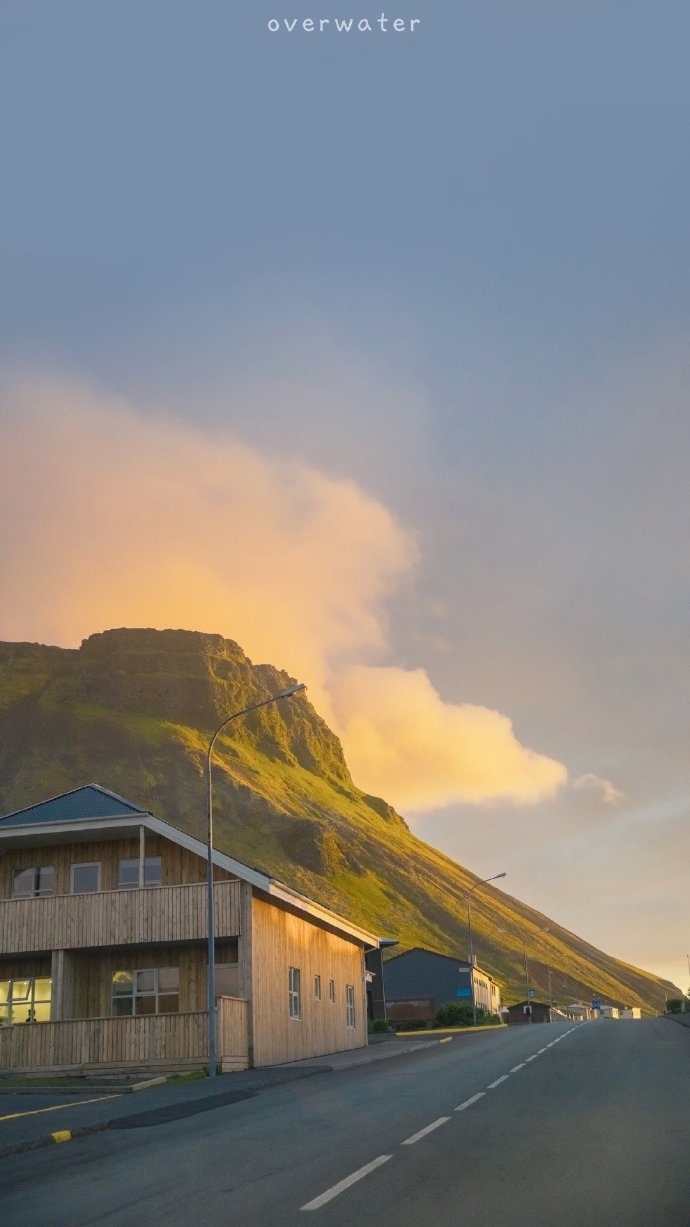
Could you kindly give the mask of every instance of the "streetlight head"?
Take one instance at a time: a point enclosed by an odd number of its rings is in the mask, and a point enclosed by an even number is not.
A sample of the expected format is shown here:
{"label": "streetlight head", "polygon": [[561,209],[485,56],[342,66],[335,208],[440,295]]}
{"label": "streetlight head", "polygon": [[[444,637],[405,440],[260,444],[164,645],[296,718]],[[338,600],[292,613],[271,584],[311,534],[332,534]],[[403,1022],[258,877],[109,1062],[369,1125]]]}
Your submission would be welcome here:
{"label": "streetlight head", "polygon": [[286,689],[275,696],[276,699],[288,698],[302,691],[306,690],[306,684],[302,683],[298,683]]}
{"label": "streetlight head", "polygon": [[497,880],[499,878],[504,878],[508,875],[507,874],[506,872],[502,872],[496,875]]}

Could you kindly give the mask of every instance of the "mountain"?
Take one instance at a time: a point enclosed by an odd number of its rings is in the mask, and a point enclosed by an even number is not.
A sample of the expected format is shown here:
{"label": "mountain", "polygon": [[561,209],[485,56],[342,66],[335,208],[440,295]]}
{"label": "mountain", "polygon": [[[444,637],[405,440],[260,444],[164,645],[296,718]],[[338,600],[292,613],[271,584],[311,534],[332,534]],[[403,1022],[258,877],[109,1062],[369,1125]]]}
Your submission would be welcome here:
{"label": "mountain", "polygon": [[[113,790],[199,838],[206,839],[206,756],[210,737],[224,718],[289,686],[295,680],[271,665],[253,665],[237,644],[216,635],[180,630],[118,629],[92,635],[76,650],[24,643],[0,643],[0,813],[7,813],[93,781]],[[232,723],[215,744],[213,762],[215,844],[221,849],[269,873],[378,934],[399,939],[398,951],[414,946],[467,957],[467,892],[479,879],[411,833],[403,818],[383,800],[363,793],[353,782],[339,741],[303,695],[264,707]],[[525,999],[525,951],[532,985],[548,1000],[550,980],[554,1001],[588,1000],[593,992],[612,1004],[638,1005],[654,1013],[663,1007],[664,995],[679,996],[676,987],[597,950],[534,909],[489,886],[475,891],[472,904],[473,945],[479,961],[501,984],[505,1002]]]}

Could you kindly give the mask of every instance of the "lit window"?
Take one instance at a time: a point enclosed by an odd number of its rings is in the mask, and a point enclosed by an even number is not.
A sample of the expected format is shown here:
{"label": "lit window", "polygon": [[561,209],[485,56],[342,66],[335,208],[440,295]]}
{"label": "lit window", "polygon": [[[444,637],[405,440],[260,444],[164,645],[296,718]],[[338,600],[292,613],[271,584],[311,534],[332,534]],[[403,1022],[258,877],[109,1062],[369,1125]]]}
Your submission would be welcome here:
{"label": "lit window", "polygon": [[321,1001],[321,979],[320,975],[315,975],[314,980],[314,996],[316,1000]]}
{"label": "lit window", "polygon": [[100,863],[83,863],[71,865],[71,892],[75,894],[94,893],[100,891]]}
{"label": "lit window", "polygon": [[55,869],[51,866],[47,867],[33,867],[14,871],[12,891],[13,898],[28,897],[35,897],[55,894]]}
{"label": "lit window", "polygon": [[346,985],[346,1026],[349,1028],[355,1028],[355,1003],[354,986],[350,985]]}
{"label": "lit window", "polygon": [[19,1023],[50,1021],[51,988],[52,984],[50,977],[37,977],[0,981],[0,1026]]}
{"label": "lit window", "polygon": [[289,1018],[299,1020],[301,1016],[300,981],[300,969],[290,966],[289,971],[288,1000],[289,1008]]}
{"label": "lit window", "polygon": [[[127,858],[118,860],[117,889],[134,889],[139,887],[139,867],[140,863],[138,858]],[[162,879],[161,856],[146,856],[144,864],[144,887],[160,886]]]}
{"label": "lit window", "polygon": [[179,968],[161,968],[129,971],[119,971],[114,973],[112,983],[112,1015],[117,1016],[146,1015],[179,1012]]}

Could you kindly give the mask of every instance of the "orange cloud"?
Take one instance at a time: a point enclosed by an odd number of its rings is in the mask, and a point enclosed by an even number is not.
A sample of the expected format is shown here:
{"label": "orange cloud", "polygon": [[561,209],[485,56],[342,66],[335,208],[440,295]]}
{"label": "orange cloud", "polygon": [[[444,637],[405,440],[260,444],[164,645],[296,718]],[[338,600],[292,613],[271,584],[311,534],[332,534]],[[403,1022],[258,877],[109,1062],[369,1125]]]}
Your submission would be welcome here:
{"label": "orange cloud", "polygon": [[567,780],[566,769],[558,762],[522,746],[515,737],[511,721],[499,712],[476,705],[444,703],[423,670],[408,671],[399,668],[358,666],[342,671],[334,680],[330,691],[354,776],[363,787],[381,791],[385,797],[408,810],[424,810],[458,801],[477,802],[508,800],[518,804],[533,803],[553,795]]}
{"label": "orange cloud", "polygon": [[223,634],[238,641],[254,662],[271,661],[308,683],[313,703],[342,736],[355,780],[404,808],[423,809],[457,800],[481,801],[505,798],[521,804],[548,796],[566,779],[564,767],[519,745],[507,717],[482,708],[444,703],[422,671],[409,672],[376,664],[388,655],[387,604],[417,560],[416,538],[387,509],[352,482],[332,478],[290,457],[269,457],[229,437],[215,438],[163,415],[143,417],[128,403],[58,379],[17,381],[4,395],[4,468],[0,538],[5,565],[0,637],[73,646],[92,633],[115,626],[184,627]]}

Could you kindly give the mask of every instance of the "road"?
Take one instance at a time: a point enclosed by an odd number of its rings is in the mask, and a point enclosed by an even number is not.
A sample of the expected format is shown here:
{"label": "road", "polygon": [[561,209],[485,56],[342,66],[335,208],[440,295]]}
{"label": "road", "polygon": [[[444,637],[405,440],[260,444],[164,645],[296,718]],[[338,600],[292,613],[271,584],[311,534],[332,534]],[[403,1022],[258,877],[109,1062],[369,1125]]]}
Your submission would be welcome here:
{"label": "road", "polygon": [[436,1048],[363,1067],[283,1085],[246,1100],[162,1124],[149,1117],[145,1127],[125,1127],[9,1158],[0,1162],[0,1199],[3,1227],[49,1224],[53,1227],[139,1227],[163,1220],[167,1227],[291,1227],[313,1223],[325,1227],[458,1227],[516,1227],[529,1222],[554,1227],[596,1222],[611,1227],[681,1227],[690,1220],[690,1031],[664,1019],[527,1026],[463,1037]]}

